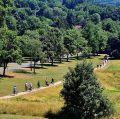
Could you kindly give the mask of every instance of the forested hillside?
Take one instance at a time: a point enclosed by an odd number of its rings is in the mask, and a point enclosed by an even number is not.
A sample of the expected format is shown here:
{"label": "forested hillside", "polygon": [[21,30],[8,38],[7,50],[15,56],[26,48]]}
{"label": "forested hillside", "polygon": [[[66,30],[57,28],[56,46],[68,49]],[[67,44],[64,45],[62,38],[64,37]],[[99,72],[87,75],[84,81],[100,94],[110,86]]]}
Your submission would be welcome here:
{"label": "forested hillside", "polygon": [[114,6],[120,6],[120,0],[88,0],[91,1],[102,4]]}
{"label": "forested hillside", "polygon": [[[108,54],[117,58],[120,57],[120,46],[119,48],[120,40],[120,7],[110,6],[105,5],[86,1],[87,0],[17,0],[9,1],[11,0],[3,1],[5,0],[0,0],[0,40],[1,44],[0,48],[2,49],[0,53],[0,58],[2,63],[6,64],[5,67],[6,67],[8,62],[15,60],[16,61],[21,62],[21,56],[31,56],[32,60],[35,62],[39,60],[43,61],[51,59],[53,64],[53,59],[60,58],[66,54],[75,54],[81,51],[87,51],[87,55],[92,52],[93,54],[103,52]],[[15,51],[14,56],[12,53],[8,58],[7,55],[13,52],[7,52],[6,50],[16,37],[20,45],[19,49],[19,53]],[[77,31],[76,26],[82,28]],[[4,47],[3,42],[6,42],[6,45]],[[11,46],[10,50],[15,48]],[[10,37],[10,31],[12,35]],[[16,56],[19,54],[19,57]],[[9,36],[9,40],[7,39]],[[13,45],[14,46],[17,44]]]}

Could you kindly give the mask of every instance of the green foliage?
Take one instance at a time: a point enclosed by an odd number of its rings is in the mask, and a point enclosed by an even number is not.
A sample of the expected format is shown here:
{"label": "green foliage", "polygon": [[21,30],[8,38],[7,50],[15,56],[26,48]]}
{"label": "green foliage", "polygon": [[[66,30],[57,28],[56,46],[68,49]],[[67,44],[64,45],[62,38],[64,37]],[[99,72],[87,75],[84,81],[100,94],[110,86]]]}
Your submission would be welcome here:
{"label": "green foliage", "polygon": [[118,33],[116,32],[120,31],[119,24],[117,21],[113,21],[113,20],[109,18],[110,19],[107,19],[103,20],[102,25],[103,30],[104,30],[114,33]]}
{"label": "green foliage", "polygon": [[43,50],[46,54],[47,55],[47,59],[51,59],[52,61],[52,66],[53,64],[53,59],[57,58],[61,58],[61,55],[62,57],[65,53],[65,49],[63,43],[63,36],[61,31],[57,28],[52,28],[51,30],[47,32],[45,37],[43,38],[41,38],[43,46]]}
{"label": "green foliage", "polygon": [[105,94],[103,94],[103,92],[104,88],[101,88],[100,84],[97,81],[97,79],[94,73],[93,74],[94,69],[91,62],[87,63],[86,61],[82,61],[84,62],[80,64],[77,64],[75,68],[69,68],[69,72],[64,76],[65,80],[65,81],[63,84],[63,88],[61,91],[61,95],[65,101],[64,103],[64,107],[62,109],[69,118],[74,119],[78,119],[82,118],[89,119],[87,118],[92,119],[96,117],[102,117],[109,116],[114,113],[113,105],[109,100]]}
{"label": "green foliage", "polygon": [[0,45],[1,49],[0,54],[0,61],[3,62],[4,66],[3,76],[4,74],[5,76],[5,70],[7,66],[8,63],[12,61],[17,62],[19,64],[21,64],[23,59],[22,56],[22,52],[20,48],[21,45],[20,40],[17,36],[16,38],[17,35],[16,32],[14,32],[10,30],[9,30],[6,28],[1,28],[0,31],[0,39],[1,43]]}
{"label": "green foliage", "polygon": [[8,11],[12,10],[13,4],[14,3],[10,0],[0,0],[0,29],[3,25],[4,19],[5,19],[5,15],[6,15]]}
{"label": "green foliage", "polygon": [[109,55],[113,57],[118,58],[120,57],[120,46],[119,48],[120,42],[120,33],[116,34],[110,34],[108,38],[108,42],[107,49],[106,50]]}
{"label": "green foliage", "polygon": [[86,25],[85,26],[82,31],[83,36],[88,42],[88,46],[92,48],[92,50],[93,54],[97,53],[99,50],[99,40],[97,38],[97,32],[96,32],[94,23],[90,21],[87,21]]}
{"label": "green foliage", "polygon": [[95,23],[95,24],[99,24],[101,19],[99,14],[97,13],[94,14],[90,16],[91,21]]}
{"label": "green foliage", "polygon": [[94,1],[94,2],[103,4],[107,5],[116,6],[120,6],[120,1],[118,0],[113,0],[115,1],[111,0],[105,0],[107,1],[103,0],[88,0],[90,1]]}
{"label": "green foliage", "polygon": [[8,29],[15,31],[17,30],[16,25],[17,27],[17,20],[12,16],[6,16],[5,18]]}

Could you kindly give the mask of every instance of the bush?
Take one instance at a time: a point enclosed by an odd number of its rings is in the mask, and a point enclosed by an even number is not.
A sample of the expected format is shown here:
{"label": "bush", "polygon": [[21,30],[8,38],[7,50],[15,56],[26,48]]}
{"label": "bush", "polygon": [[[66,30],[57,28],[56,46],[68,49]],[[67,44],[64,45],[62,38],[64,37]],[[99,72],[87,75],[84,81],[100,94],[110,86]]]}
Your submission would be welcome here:
{"label": "bush", "polygon": [[82,119],[80,118],[88,119],[92,119],[96,117],[109,116],[114,113],[113,105],[109,100],[105,94],[103,94],[103,92],[104,88],[101,88],[100,84],[97,81],[97,79],[93,72],[94,70],[91,62],[87,63],[85,60],[83,63],[79,64],[77,64],[75,68],[69,68],[69,72],[64,76],[65,80],[65,81],[63,84],[63,88],[61,91],[61,96],[63,97],[65,101],[64,106],[62,109],[71,119]]}

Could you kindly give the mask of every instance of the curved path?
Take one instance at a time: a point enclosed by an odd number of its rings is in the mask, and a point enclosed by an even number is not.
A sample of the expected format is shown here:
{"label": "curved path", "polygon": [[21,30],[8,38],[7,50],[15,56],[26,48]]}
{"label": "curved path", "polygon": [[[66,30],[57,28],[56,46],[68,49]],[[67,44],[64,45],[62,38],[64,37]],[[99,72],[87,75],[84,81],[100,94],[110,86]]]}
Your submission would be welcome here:
{"label": "curved path", "polygon": [[20,93],[14,95],[14,94],[6,96],[0,97],[0,100],[5,99],[6,99],[18,96],[23,95],[28,93],[37,91],[43,89],[49,88],[49,87],[57,85],[63,82],[61,81],[57,82],[53,84],[55,85],[51,84],[49,86],[45,86],[43,87],[34,89],[31,91],[20,92]]}
{"label": "curved path", "polygon": [[[21,92],[15,95],[13,95],[15,94],[11,95],[0,97],[0,100],[5,99],[6,99],[18,96],[26,94],[31,92],[38,91],[39,90],[48,88],[62,83],[64,81],[60,81],[55,83],[53,84],[55,85],[51,84],[49,86],[45,86],[40,88],[33,89],[32,91]],[[102,68],[107,64],[107,60],[106,63],[100,67]],[[97,70],[97,67],[96,69],[95,67],[94,71]],[[99,67],[98,70],[99,69],[100,69]]]}

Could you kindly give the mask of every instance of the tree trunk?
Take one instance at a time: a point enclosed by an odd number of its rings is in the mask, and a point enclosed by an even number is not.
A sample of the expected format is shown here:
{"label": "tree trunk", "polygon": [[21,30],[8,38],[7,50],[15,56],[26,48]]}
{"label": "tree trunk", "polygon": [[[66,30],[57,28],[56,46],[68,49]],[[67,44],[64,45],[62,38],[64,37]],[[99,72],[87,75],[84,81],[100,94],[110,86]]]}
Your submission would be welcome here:
{"label": "tree trunk", "polygon": [[52,60],[52,67],[53,65],[53,58]]}
{"label": "tree trunk", "polygon": [[5,72],[6,66],[6,62],[4,62],[4,65],[3,76],[5,76]]}
{"label": "tree trunk", "polygon": [[34,62],[34,75],[35,73],[35,60]]}
{"label": "tree trunk", "polygon": [[68,54],[67,56],[67,63],[68,61]]}
{"label": "tree trunk", "polygon": [[77,61],[78,59],[78,52],[77,54]]}
{"label": "tree trunk", "polygon": [[61,56],[60,58],[60,64],[61,62]]}
{"label": "tree trunk", "polygon": [[32,70],[32,56],[31,58],[31,72]]}

